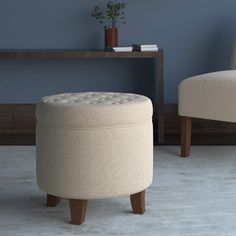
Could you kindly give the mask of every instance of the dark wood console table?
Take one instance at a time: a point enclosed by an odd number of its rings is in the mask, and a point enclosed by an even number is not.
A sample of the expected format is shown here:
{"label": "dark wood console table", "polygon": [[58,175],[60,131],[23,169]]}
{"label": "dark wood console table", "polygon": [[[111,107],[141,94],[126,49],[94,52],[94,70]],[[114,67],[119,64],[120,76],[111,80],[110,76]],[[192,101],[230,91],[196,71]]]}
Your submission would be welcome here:
{"label": "dark wood console table", "polygon": [[105,58],[109,59],[114,58],[128,58],[139,59],[137,58],[143,59],[154,59],[155,63],[156,90],[158,98],[158,112],[157,116],[158,124],[158,143],[164,143],[164,89],[163,68],[164,54],[162,48],[157,52],[116,52],[94,51],[88,51],[66,50],[0,50],[0,58],[75,58],[73,59],[80,58]]}

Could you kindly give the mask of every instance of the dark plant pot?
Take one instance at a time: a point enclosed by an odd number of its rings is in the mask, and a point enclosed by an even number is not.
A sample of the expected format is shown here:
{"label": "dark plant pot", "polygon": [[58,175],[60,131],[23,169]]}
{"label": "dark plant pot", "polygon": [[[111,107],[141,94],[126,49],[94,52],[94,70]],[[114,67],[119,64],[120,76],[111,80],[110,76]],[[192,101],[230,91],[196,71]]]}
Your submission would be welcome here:
{"label": "dark plant pot", "polygon": [[110,48],[117,47],[118,45],[118,29],[114,27],[115,28],[111,28],[105,29],[105,48]]}

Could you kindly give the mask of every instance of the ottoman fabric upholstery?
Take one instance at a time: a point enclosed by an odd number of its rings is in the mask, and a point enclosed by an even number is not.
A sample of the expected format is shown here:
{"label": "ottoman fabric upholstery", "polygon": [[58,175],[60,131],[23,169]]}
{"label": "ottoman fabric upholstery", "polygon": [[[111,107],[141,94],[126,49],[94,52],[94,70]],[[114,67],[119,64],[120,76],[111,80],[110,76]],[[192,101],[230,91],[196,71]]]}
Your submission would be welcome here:
{"label": "ottoman fabric upholstery", "polygon": [[149,121],[152,116],[152,104],[150,100],[144,96],[132,94],[112,93],[78,93],[74,94],[64,94],[44,97],[37,107],[37,118],[40,123],[70,127],[81,128],[100,128],[126,125],[132,125]]}
{"label": "ottoman fabric upholstery", "polygon": [[43,98],[37,107],[37,133],[36,137],[37,149],[37,182],[41,189],[50,194],[60,197],[75,199],[91,199],[106,198],[133,194],[141,191],[149,187],[152,181],[153,171],[153,147],[152,104],[150,100],[144,96],[132,94],[112,93],[77,93],[75,94],[62,94]]}

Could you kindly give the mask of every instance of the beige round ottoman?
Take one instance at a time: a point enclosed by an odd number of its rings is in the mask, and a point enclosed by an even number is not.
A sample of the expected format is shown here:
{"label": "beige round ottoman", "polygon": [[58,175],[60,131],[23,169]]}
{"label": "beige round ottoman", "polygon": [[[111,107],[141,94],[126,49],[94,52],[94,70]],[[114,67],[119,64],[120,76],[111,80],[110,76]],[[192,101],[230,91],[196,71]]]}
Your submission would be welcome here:
{"label": "beige round ottoman", "polygon": [[153,129],[152,118],[153,110],[151,101],[146,97],[134,94],[112,93],[99,93],[90,92],[86,93],[60,94],[43,98],[37,106],[36,152],[37,154],[37,182],[40,188],[47,193],[47,206],[56,206],[61,198],[66,198],[70,200],[71,218],[71,224],[83,224],[85,217],[87,200],[131,195],[131,202],[134,213],[143,214],[145,210],[145,190],[151,185],[153,174]]}

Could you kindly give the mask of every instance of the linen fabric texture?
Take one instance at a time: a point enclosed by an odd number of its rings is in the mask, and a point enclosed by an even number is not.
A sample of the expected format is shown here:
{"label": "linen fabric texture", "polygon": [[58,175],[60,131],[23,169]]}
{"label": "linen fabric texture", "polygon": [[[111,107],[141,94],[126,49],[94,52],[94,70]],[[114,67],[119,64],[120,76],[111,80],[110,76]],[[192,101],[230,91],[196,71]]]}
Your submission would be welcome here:
{"label": "linen fabric texture", "polygon": [[236,70],[230,70],[228,71],[223,71],[205,74],[189,78],[181,82],[179,89],[179,115],[189,117],[223,121],[230,122],[236,122],[236,108],[235,104],[236,98]]}
{"label": "linen fabric texture", "polygon": [[63,94],[51,96],[43,98],[37,106],[36,115],[37,119],[36,138],[37,174],[37,181],[40,188],[47,193],[60,197],[74,199],[96,199],[130,195],[141,191],[147,188],[151,185],[153,176],[153,129],[152,118],[153,110],[151,101],[147,98],[141,95],[117,93],[77,93],[75,94]]}

